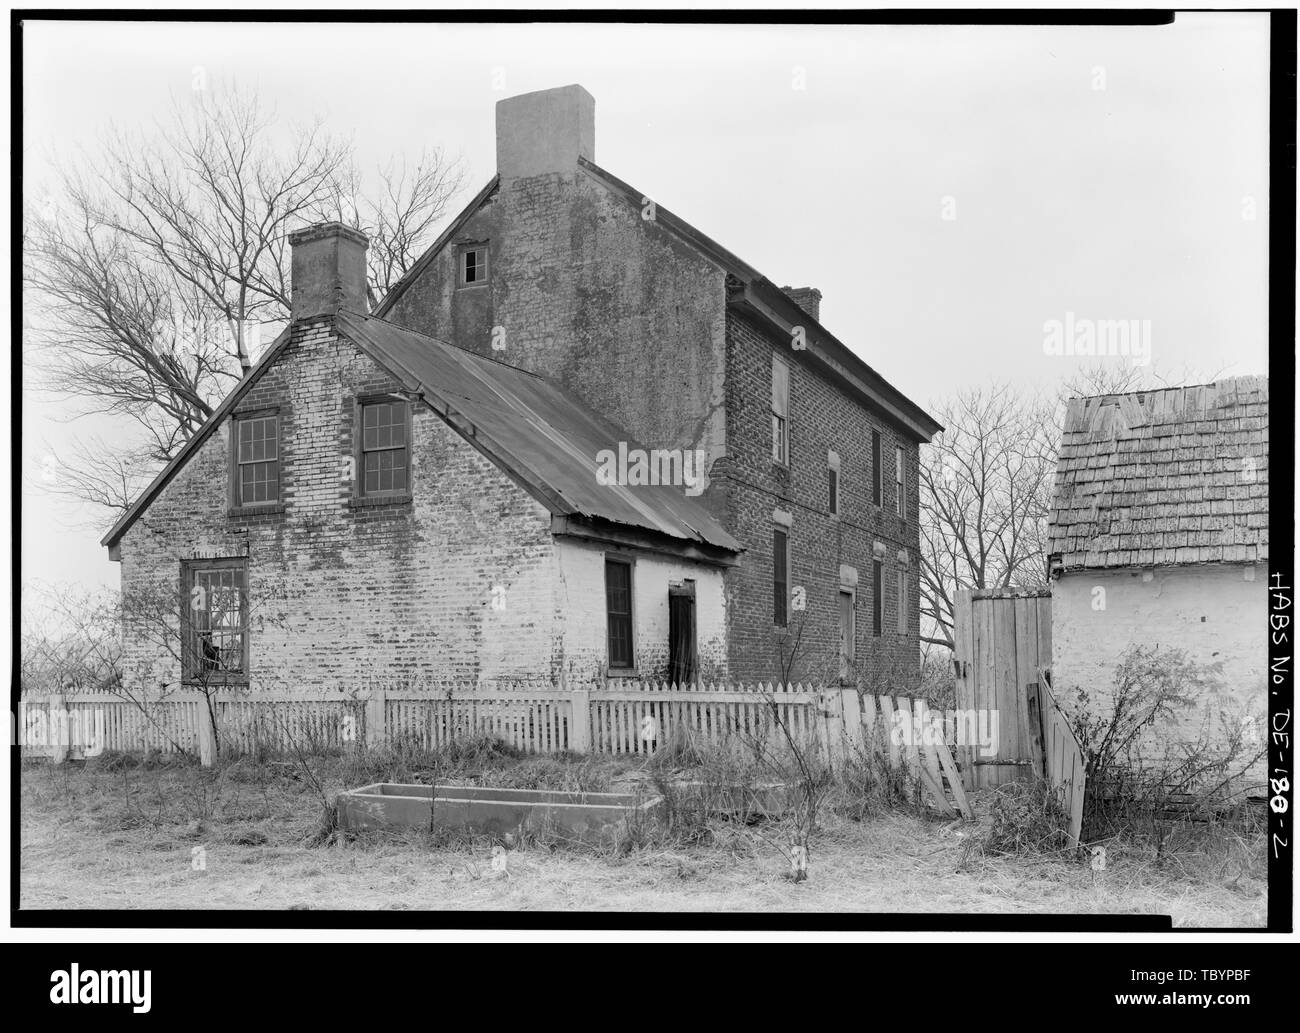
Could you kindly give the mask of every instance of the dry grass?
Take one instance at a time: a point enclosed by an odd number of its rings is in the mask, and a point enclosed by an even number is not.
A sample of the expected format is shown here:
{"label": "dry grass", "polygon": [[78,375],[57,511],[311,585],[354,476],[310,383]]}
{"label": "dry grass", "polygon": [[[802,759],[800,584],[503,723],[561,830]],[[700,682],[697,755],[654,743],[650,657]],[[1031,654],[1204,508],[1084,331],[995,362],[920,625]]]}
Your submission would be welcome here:
{"label": "dry grass", "polygon": [[[1155,851],[1109,843],[1107,871],[1095,874],[1086,862],[1064,857],[993,857],[962,849],[978,828],[890,810],[855,821],[832,809],[824,814],[811,844],[808,881],[792,883],[776,829],[715,823],[704,844],[658,842],[617,852],[530,846],[508,852],[506,872],[493,871],[491,842],[461,840],[431,847],[426,835],[338,841],[322,847],[306,846],[319,820],[319,797],[291,764],[240,762],[211,772],[188,765],[123,767],[110,761],[54,768],[30,762],[22,770],[20,905],[25,908],[332,909],[591,911],[1114,913],[1170,914],[1183,926],[1258,926],[1265,922],[1263,841],[1194,836],[1157,862]],[[516,761],[494,759],[486,771],[457,774],[502,784],[514,778],[539,785],[583,784],[617,788],[644,773],[634,764],[576,759]],[[324,761],[324,783],[335,791],[357,774],[354,762]],[[207,867],[196,871],[191,862],[193,848],[202,846]]]}

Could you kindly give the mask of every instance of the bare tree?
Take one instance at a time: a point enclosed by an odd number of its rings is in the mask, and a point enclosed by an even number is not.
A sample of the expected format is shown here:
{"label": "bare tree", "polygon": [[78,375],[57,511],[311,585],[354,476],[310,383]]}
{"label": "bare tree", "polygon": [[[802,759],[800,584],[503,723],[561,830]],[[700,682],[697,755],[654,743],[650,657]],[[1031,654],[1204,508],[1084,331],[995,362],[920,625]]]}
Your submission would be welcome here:
{"label": "bare tree", "polygon": [[79,447],[61,463],[58,489],[121,513],[160,464],[173,457],[253,364],[252,339],[263,323],[286,319],[290,308],[288,233],[296,227],[340,216],[372,234],[372,300],[398,279],[427,245],[461,179],[459,165],[433,149],[409,167],[398,160],[379,172],[376,196],[368,197],[348,144],[330,137],[319,124],[284,128],[253,93],[230,89],[203,93],[150,132],[111,132],[79,165],[66,163],[49,202],[26,211],[24,279],[35,318],[29,322],[29,359],[42,377],[34,386],[81,405],[71,416],[100,412],[129,418],[137,429],[130,448],[119,447],[105,469],[102,447]]}
{"label": "bare tree", "polygon": [[965,390],[937,410],[946,430],[927,450],[920,465],[921,511],[921,610],[923,642],[953,646],[953,608],[957,590],[1044,584],[1046,519],[1054,470],[1054,448],[1050,407],[1022,401],[1008,385],[996,385],[990,388]]}
{"label": "bare tree", "polygon": [[[1065,404],[1070,397],[1122,393],[1167,386],[1172,382],[1152,368],[1101,364],[1077,371],[1054,392],[1037,397],[1020,394],[1004,383],[963,391],[935,409],[947,430],[923,450],[920,468],[921,510],[921,610],[923,643],[952,648],[954,599],[958,590],[1044,586],[1047,578],[1047,522]],[[1188,382],[1194,376],[1185,368],[1176,383]]]}

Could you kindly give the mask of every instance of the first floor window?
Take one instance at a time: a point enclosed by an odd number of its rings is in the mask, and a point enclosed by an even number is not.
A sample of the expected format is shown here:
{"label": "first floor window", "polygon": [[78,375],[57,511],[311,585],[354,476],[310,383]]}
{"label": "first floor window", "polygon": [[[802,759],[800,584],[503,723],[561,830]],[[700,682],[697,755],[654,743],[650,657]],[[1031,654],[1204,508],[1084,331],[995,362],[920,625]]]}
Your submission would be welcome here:
{"label": "first floor window", "polygon": [[633,668],[632,595],[631,563],[623,560],[607,559],[605,563],[605,579],[608,639],[608,662],[610,668]]}
{"label": "first floor window", "polygon": [[192,682],[241,681],[247,677],[247,559],[232,559],[187,561],[183,563],[182,665],[185,680]]}
{"label": "first floor window", "polygon": [[908,594],[907,569],[900,569],[897,573],[897,633],[906,635],[908,619]]}
{"label": "first floor window", "polygon": [[788,624],[789,568],[788,533],[784,527],[775,527],[773,535],[773,598],[774,608],[773,615],[774,625],[785,628]]}
{"label": "first floor window", "polygon": [[234,490],[236,507],[278,503],[279,497],[278,416],[271,415],[237,416],[234,423],[236,434]]}
{"label": "first floor window", "polygon": [[840,644],[840,671],[839,676],[842,681],[847,680],[850,676],[855,659],[855,625],[854,596],[852,592],[841,590],[839,594]]}
{"label": "first floor window", "polygon": [[404,401],[378,400],[363,403],[361,407],[361,451],[360,460],[361,494],[365,496],[403,494],[409,490],[408,468],[407,429],[408,406]]}
{"label": "first floor window", "polygon": [[883,588],[882,579],[883,569],[881,561],[873,561],[872,566],[872,625],[873,635],[879,637],[882,632]]}

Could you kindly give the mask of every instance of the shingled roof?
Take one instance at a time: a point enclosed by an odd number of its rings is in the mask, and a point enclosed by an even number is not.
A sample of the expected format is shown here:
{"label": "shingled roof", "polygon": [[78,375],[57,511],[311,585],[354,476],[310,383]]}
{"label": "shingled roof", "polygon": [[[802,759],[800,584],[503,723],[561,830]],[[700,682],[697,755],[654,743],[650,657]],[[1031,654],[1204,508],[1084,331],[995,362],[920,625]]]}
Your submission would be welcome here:
{"label": "shingled roof", "polygon": [[1198,386],[1070,399],[1066,412],[1049,522],[1049,552],[1052,571],[1203,563],[1263,561],[1268,557],[1268,378],[1240,377]]}

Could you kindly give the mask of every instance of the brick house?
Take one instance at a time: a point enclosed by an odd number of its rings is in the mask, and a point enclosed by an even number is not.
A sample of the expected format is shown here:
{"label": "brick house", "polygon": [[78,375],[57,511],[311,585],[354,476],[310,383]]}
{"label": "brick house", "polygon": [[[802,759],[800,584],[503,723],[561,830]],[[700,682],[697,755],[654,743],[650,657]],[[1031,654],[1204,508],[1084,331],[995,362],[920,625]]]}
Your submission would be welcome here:
{"label": "brick house", "polygon": [[[1052,677],[1064,706],[1080,691],[1097,700],[1108,700],[1119,659],[1131,644],[1182,649],[1198,664],[1217,665],[1216,685],[1205,699],[1215,721],[1248,722],[1256,729],[1248,738],[1263,739],[1267,694],[1266,654],[1262,638],[1267,620],[1268,502],[1268,380],[1263,377],[1239,377],[1199,386],[1070,399],[1066,413],[1049,520],[1049,570],[1052,581]],[[1185,739],[1194,733],[1191,725],[1180,732]],[[1187,717],[1199,725],[1202,714]]]}
{"label": "brick house", "polygon": [[919,629],[918,448],[942,427],[831,334],[819,321],[820,291],[777,287],[752,267],[636,189],[596,165],[594,99],[576,84],[502,100],[496,110],[497,172],[375,310],[387,320],[551,377],[651,448],[704,452],[708,463],[702,504],[745,551],[725,572],[727,671],[735,679],[855,677],[910,689],[918,679]]}
{"label": "brick house", "polygon": [[533,680],[639,671],[648,677],[725,672],[724,572],[740,547],[682,487],[599,485],[591,458],[605,442],[629,436],[546,379],[365,314],[365,237],[335,223],[292,235],[293,313],[288,329],[103,540],[121,565],[127,676],[152,684],[217,680],[256,687],[355,684],[359,678],[390,675],[463,680]]}
{"label": "brick house", "polygon": [[[498,172],[371,314],[365,309],[365,238],[333,223],[293,236],[293,321],[246,379],[103,540],[122,565],[122,589],[183,601],[173,622],[188,651],[181,675],[232,664],[250,682],[345,681],[364,671],[401,671],[455,678],[654,677],[753,680],[854,677],[909,689],[918,680],[918,447],[942,428],[820,325],[818,290],[779,288],[725,249],[594,164],[594,102],[581,86],[502,100],[497,109]],[[624,455],[639,449],[653,457],[699,457],[690,477],[657,484],[625,473]],[[131,662],[167,681],[179,665],[127,628]],[[603,456],[619,456],[619,477],[601,477]],[[225,601],[248,600],[233,616]]]}

